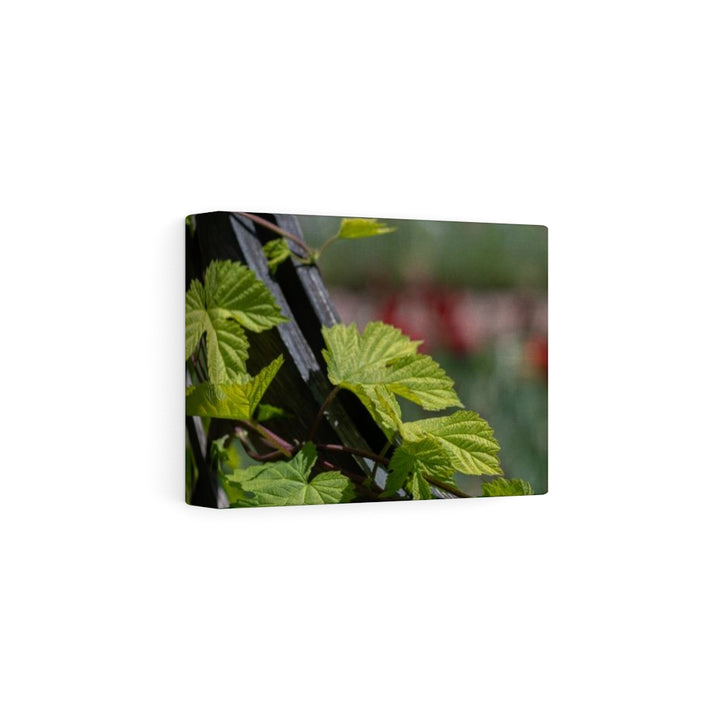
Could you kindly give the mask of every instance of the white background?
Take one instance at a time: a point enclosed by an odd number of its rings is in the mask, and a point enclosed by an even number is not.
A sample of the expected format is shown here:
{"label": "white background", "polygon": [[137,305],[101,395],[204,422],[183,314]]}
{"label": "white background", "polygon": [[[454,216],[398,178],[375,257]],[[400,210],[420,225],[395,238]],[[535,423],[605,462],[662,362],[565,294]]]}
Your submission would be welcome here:
{"label": "white background", "polygon": [[[0,644],[0,715],[9,718],[654,718],[718,718],[718,628],[717,305],[718,178],[717,27],[710,2],[392,3],[359,3],[6,3],[0,12],[2,265],[2,450]],[[183,217],[214,209],[544,224],[550,228],[550,493],[540,497],[377,506],[216,512],[183,504]]]}

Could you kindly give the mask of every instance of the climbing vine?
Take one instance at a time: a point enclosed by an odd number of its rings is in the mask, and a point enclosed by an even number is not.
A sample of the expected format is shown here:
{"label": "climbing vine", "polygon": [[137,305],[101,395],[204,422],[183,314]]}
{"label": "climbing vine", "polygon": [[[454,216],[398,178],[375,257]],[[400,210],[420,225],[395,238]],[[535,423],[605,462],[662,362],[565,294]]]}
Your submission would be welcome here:
{"label": "climbing vine", "polygon": [[[469,497],[456,485],[456,473],[482,477],[484,495],[531,495],[530,485],[519,479],[505,479],[499,460],[500,447],[489,424],[472,410],[464,409],[453,382],[435,360],[419,351],[421,343],[410,339],[397,328],[381,322],[370,322],[361,332],[354,323],[322,328],[327,377],[332,386],[305,438],[284,438],[272,429],[273,418],[286,416],[285,409],[262,403],[263,396],[284,364],[280,355],[253,376],[247,371],[250,343],[247,333],[261,333],[287,321],[266,285],[248,267],[234,261],[213,261],[206,267],[202,281],[194,278],[186,295],[186,415],[234,421],[236,437],[256,464],[243,466],[229,434],[212,442],[209,460],[233,507],[343,503],[354,500],[427,499],[435,497]],[[316,439],[317,429],[341,390],[351,392],[360,400],[384,434],[387,442],[380,453],[336,444],[323,444]],[[295,254],[305,263],[314,264],[336,241],[385,234],[394,229],[374,219],[343,219],[337,232],[316,250],[258,216],[239,213],[273,228],[279,236],[263,246],[271,273]],[[367,460],[367,471],[349,472],[328,460],[332,454],[343,453]],[[456,410],[410,422],[403,421],[400,397],[430,412]],[[191,483],[197,474],[192,453],[186,452],[186,482]],[[377,478],[380,466],[384,469],[382,485]]]}

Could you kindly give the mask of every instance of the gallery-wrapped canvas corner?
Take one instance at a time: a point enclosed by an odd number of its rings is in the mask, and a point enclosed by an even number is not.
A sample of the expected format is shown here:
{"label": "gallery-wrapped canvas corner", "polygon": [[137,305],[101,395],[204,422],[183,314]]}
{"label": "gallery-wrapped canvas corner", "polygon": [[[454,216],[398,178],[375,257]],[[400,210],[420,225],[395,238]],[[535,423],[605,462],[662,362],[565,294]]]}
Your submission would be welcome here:
{"label": "gallery-wrapped canvas corner", "polygon": [[218,508],[245,508],[292,505],[412,501],[429,499],[541,494],[547,491],[547,229],[540,226],[214,212],[191,215],[186,220],[185,358],[186,362],[186,499],[189,504]]}

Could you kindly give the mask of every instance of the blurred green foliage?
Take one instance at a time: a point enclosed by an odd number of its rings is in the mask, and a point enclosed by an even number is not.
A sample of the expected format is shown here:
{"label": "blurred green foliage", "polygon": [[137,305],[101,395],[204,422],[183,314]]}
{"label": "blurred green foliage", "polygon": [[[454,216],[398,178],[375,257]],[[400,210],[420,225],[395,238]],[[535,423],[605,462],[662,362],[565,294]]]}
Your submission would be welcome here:
{"label": "blurred green foliage", "polygon": [[[464,358],[438,352],[433,357],[455,382],[456,391],[466,407],[475,411],[490,424],[500,445],[499,459],[507,478],[518,477],[528,481],[536,495],[547,492],[548,472],[547,440],[548,430],[548,398],[546,381],[535,376],[523,374],[519,367],[523,362],[520,348],[509,341],[491,345],[477,354]],[[477,477],[457,474],[455,479],[461,489],[474,495],[480,495],[482,491],[481,481]],[[429,415],[413,405],[400,399],[404,421],[418,420]]]}
{"label": "blurred green foliage", "polygon": [[536,494],[547,492],[548,467],[547,448],[548,422],[548,401],[547,382],[543,379],[523,374],[521,348],[512,339],[494,343],[478,354],[466,359],[449,356],[437,359],[455,381],[458,393],[467,406],[475,410],[489,422],[500,445],[500,461],[507,477],[519,477],[529,482]]}
{"label": "blurred green foliage", "polygon": [[[547,229],[541,226],[385,219],[381,219],[396,231],[358,242],[339,243],[324,254],[320,266],[327,285],[340,285],[350,288],[365,287],[369,281],[378,280],[396,284],[413,281],[415,276],[432,276],[436,281],[457,287],[492,289],[524,288],[545,291],[547,287],[548,255]],[[317,248],[339,231],[340,217],[298,215],[306,242]]]}

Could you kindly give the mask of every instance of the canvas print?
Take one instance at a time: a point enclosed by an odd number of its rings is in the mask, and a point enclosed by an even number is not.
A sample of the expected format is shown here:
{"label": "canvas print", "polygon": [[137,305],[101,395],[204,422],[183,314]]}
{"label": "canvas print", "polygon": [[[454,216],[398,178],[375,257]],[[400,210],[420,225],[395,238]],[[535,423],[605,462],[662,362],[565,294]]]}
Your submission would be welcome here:
{"label": "canvas print", "polygon": [[548,251],[547,228],[539,226],[355,217],[308,216],[237,211],[202,213],[186,217],[185,371],[186,381],[186,502],[212,508],[252,508],[276,506],[407,501],[543,494],[547,491],[547,285]]}

